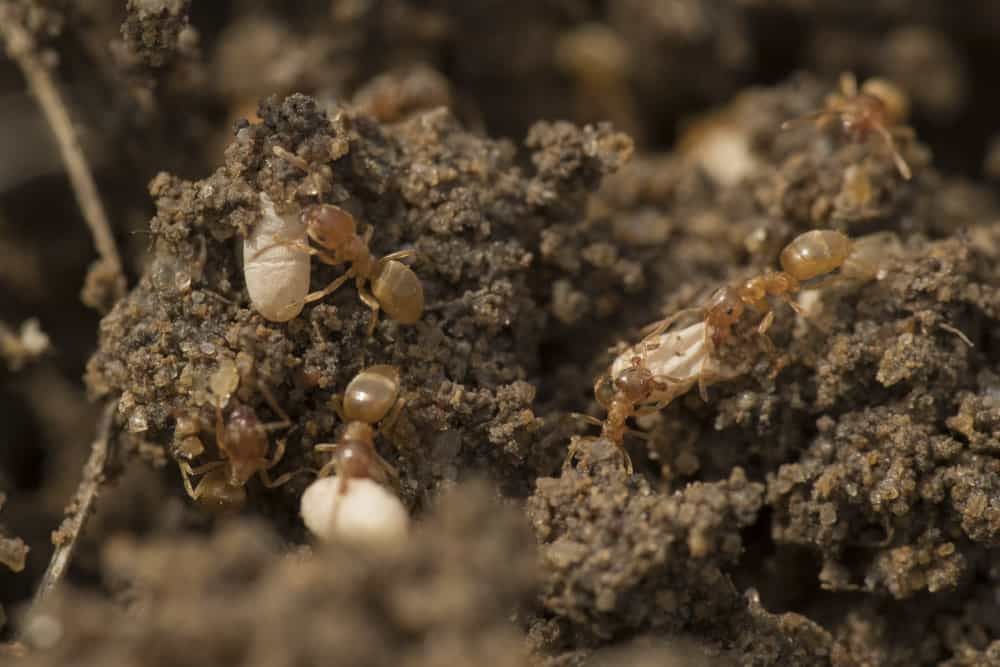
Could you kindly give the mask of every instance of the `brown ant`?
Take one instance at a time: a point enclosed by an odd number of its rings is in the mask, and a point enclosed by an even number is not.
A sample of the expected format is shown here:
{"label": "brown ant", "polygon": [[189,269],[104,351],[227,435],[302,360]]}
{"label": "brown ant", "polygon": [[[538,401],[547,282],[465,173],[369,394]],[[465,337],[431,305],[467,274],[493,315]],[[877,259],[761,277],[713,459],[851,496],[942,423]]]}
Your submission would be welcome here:
{"label": "brown ant", "polygon": [[[301,241],[284,241],[280,243],[317,257],[321,262],[331,265],[349,264],[351,268],[324,288],[306,295],[300,303],[308,303],[322,299],[337,290],[349,279],[354,278],[360,299],[373,311],[368,331],[370,337],[374,331],[380,309],[384,309],[391,318],[404,325],[415,324],[421,317],[424,306],[424,296],[422,283],[413,271],[399,260],[415,256],[417,251],[411,249],[399,251],[377,258],[368,249],[375,228],[369,225],[362,236],[358,236],[356,219],[347,211],[332,204],[316,204],[304,208],[301,215],[309,239],[319,247],[314,247]],[[279,147],[275,147],[274,153],[308,173],[313,174],[305,160]],[[371,292],[365,287],[370,281]]]}
{"label": "brown ant", "polygon": [[[594,386],[594,398],[608,413],[603,421],[587,414],[573,413],[587,422],[601,427],[601,438],[612,442],[621,454],[628,475],[633,474],[633,465],[624,445],[625,434],[630,433],[644,439],[648,438],[647,434],[628,427],[627,420],[632,417],[639,417],[658,412],[679,394],[677,388],[683,385],[678,379],[663,375],[655,375],[646,366],[641,356],[633,356],[631,365],[614,376],[606,375],[598,378]],[[577,443],[570,447],[566,460],[567,465],[576,454]]]}
{"label": "brown ant", "polygon": [[314,451],[329,451],[333,453],[331,460],[320,469],[318,476],[324,477],[334,473],[342,480],[339,490],[340,496],[345,493],[350,479],[367,478],[385,486],[398,487],[398,471],[377,453],[374,442],[376,431],[372,426],[382,421],[381,430],[393,427],[406,401],[399,396],[400,390],[399,373],[395,367],[387,365],[376,365],[363,370],[356,375],[348,385],[343,396],[334,397],[334,407],[346,427],[336,443],[315,444]]}
{"label": "brown ant", "polygon": [[[652,325],[652,330],[635,346],[616,358],[608,374],[598,379],[594,387],[595,398],[608,412],[603,422],[589,415],[578,415],[590,423],[601,426],[601,437],[615,444],[624,457],[626,470],[631,475],[633,468],[623,444],[627,432],[645,438],[647,434],[628,428],[627,419],[656,413],[697,383],[702,398],[707,401],[707,387],[714,382],[735,375],[735,370],[714,362],[714,352],[733,337],[733,328],[740,320],[748,307],[764,314],[755,329],[773,355],[775,347],[766,334],[776,316],[770,298],[780,298],[800,313],[800,308],[791,298],[806,282],[821,278],[820,283],[808,282],[811,289],[836,278],[869,279],[875,275],[871,244],[858,244],[839,232],[831,230],[813,230],[797,237],[782,250],[780,257],[781,271],[771,271],[719,289],[699,308],[686,309]],[[702,321],[679,332],[664,333],[678,318],[694,313],[701,315]],[[572,444],[566,462],[571,461],[578,448]],[[839,269],[839,276],[828,276]]]}
{"label": "brown ant", "polygon": [[909,180],[912,175],[911,169],[897,149],[896,138],[912,138],[912,129],[899,125],[907,119],[908,103],[904,94],[896,86],[885,80],[875,78],[865,81],[859,89],[856,78],[851,73],[843,73],[840,78],[840,92],[829,95],[824,108],[782,123],[781,129],[786,130],[804,123],[813,123],[820,128],[833,121],[838,121],[843,133],[852,141],[864,141],[873,133],[879,136],[891,153],[896,167],[904,179]]}
{"label": "brown ant", "polygon": [[[261,423],[253,409],[243,404],[234,407],[226,421],[223,417],[222,408],[223,400],[215,401],[215,437],[220,459],[193,468],[187,460],[178,459],[185,489],[190,497],[204,508],[216,511],[234,511],[242,507],[246,499],[245,485],[256,473],[266,488],[273,488],[284,484],[300,471],[286,473],[272,480],[268,471],[277,465],[284,455],[285,441],[279,438],[272,458],[267,457],[269,446],[269,431],[288,427],[291,423],[289,416],[274,403],[271,407],[281,418],[280,422]],[[192,486],[191,477],[203,474],[196,486]],[[186,424],[186,428],[192,428],[192,424]]]}
{"label": "brown ant", "polygon": [[[832,230],[813,230],[800,235],[787,244],[780,254],[781,271],[770,271],[718,289],[702,307],[683,310],[654,324],[640,345],[644,351],[647,345],[658,345],[657,339],[680,317],[694,313],[702,317],[704,324],[704,334],[710,353],[731,339],[734,326],[740,321],[747,307],[764,314],[755,328],[769,353],[774,354],[775,348],[767,334],[776,316],[770,299],[779,298],[801,315],[801,309],[790,297],[801,290],[804,283],[831,274],[839,269],[839,276],[831,276],[807,286],[814,289],[838,278],[869,279],[876,274],[867,246],[860,246],[842,233]],[[706,377],[699,382],[702,398],[706,400]]]}

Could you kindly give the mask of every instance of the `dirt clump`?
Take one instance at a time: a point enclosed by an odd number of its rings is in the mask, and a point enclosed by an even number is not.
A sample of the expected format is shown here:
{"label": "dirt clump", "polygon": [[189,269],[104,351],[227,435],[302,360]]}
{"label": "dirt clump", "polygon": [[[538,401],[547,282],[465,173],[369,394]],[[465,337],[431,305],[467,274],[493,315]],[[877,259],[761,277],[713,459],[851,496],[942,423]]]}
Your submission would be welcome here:
{"label": "dirt clump", "polygon": [[[71,660],[80,665],[171,664],[191,660],[258,665],[288,665],[326,662],[334,655],[339,665],[468,664],[488,653],[504,666],[528,665],[523,642],[508,614],[529,599],[536,571],[530,531],[516,512],[499,506],[489,486],[473,484],[446,495],[401,549],[382,552],[332,545],[313,552],[306,548],[290,552],[282,548],[275,534],[261,522],[243,521],[231,523],[211,537],[187,537],[138,543],[125,537],[106,544],[103,559],[119,603],[78,592],[58,599],[27,627],[25,642],[43,643],[24,664],[55,665]],[[49,646],[54,627],[62,639]]]}

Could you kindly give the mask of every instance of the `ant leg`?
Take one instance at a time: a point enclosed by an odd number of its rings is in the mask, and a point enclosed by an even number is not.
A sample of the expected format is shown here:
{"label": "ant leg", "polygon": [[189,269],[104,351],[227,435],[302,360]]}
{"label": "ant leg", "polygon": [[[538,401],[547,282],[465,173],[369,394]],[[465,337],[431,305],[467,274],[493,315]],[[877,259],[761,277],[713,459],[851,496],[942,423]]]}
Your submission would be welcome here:
{"label": "ant leg", "polygon": [[392,487],[398,493],[402,490],[399,473],[396,467],[391,464],[373,448],[372,450],[378,469],[381,474],[377,476],[372,476],[373,481],[383,485]]}
{"label": "ant leg", "polygon": [[793,310],[798,316],[806,317],[804,309],[793,299],[792,299],[790,295],[786,293],[787,294],[783,294],[778,297]]}
{"label": "ant leg", "polygon": [[784,121],[780,127],[780,131],[786,131],[809,124],[815,124],[822,119],[831,117],[834,114],[828,110],[818,110]]}
{"label": "ant leg", "polygon": [[390,433],[399,417],[407,401],[403,398],[399,396],[391,409],[380,425],[378,431],[380,433]]}
{"label": "ant leg", "polygon": [[715,383],[719,376],[715,372],[703,368],[698,378],[699,395],[705,403],[709,403],[708,386]]}
{"label": "ant leg", "polygon": [[390,261],[397,261],[399,260],[417,256],[418,252],[414,249],[408,249],[391,253],[384,256],[378,262],[382,263]]}
{"label": "ant leg", "polygon": [[[643,346],[642,352],[644,353],[646,349],[647,341],[658,336],[668,329],[676,320],[683,316],[695,313],[703,313],[705,309],[699,308],[687,308],[681,310],[666,318],[660,321],[644,327],[640,332],[645,334],[639,344]],[[655,347],[648,349],[656,349]]]}
{"label": "ant leg", "polygon": [[891,153],[896,167],[902,177],[906,180],[910,180],[913,176],[909,166],[898,151],[892,133],[883,127],[877,127],[876,130],[887,146]]}
{"label": "ant leg", "polygon": [[774,311],[769,311],[769,313],[762,319],[757,328],[757,332],[764,341],[769,350],[773,351],[776,349],[773,343],[767,333],[774,321]]}
{"label": "ant leg", "polygon": [[[627,474],[631,477],[634,473],[634,467],[630,456],[623,443],[622,445],[618,445],[618,450],[622,457],[623,461],[623,465]],[[639,432],[628,429],[634,435]]]}
{"label": "ant leg", "polygon": [[342,423],[346,423],[349,421],[345,415],[343,405],[343,394],[335,394],[330,399],[330,403]]}
{"label": "ant leg", "polygon": [[592,416],[587,414],[576,412],[571,412],[568,416],[572,418],[579,418],[589,424],[599,426],[603,426],[603,421]]}
{"label": "ant leg", "polygon": [[317,473],[317,478],[322,478],[330,476],[335,473],[336,465],[335,461],[332,460],[323,465]]}
{"label": "ant leg", "polygon": [[361,299],[372,311],[372,318],[368,328],[368,335],[370,338],[373,334],[379,318],[380,305],[376,298],[362,284],[358,284],[358,292]]}
{"label": "ant leg", "polygon": [[185,490],[191,499],[197,501],[203,493],[203,486],[201,480],[196,487],[192,487],[190,478],[182,466],[182,479]]}
{"label": "ant leg", "polygon": [[286,444],[284,439],[278,439],[275,449],[275,453],[270,460],[265,460],[265,470],[272,468],[280,462],[284,455],[286,448]]}
{"label": "ant leg", "polygon": [[226,451],[226,444],[224,420],[221,407],[218,401],[216,402],[215,409],[216,415],[215,434],[217,447],[222,451]]}
{"label": "ant leg", "polygon": [[354,270],[349,270],[322,289],[308,294],[302,300],[303,303],[310,303],[322,299],[337,290],[348,280],[354,276]]}
{"label": "ant leg", "polygon": [[194,500],[198,500],[204,491],[203,481],[200,481],[196,487],[192,488],[191,481],[192,476],[200,475],[204,473],[224,465],[224,461],[218,461],[212,462],[193,468],[185,461],[179,461],[178,464],[181,471],[184,487],[189,496]]}
{"label": "ant leg", "polygon": [[184,473],[189,475],[196,476],[201,475],[225,465],[226,461],[215,461],[203,464],[194,468],[187,461],[179,461],[178,464]]}
{"label": "ant leg", "polygon": [[297,475],[301,473],[315,473],[316,471],[312,469],[303,467],[297,470],[285,473],[272,480],[266,470],[260,470],[258,474],[262,485],[266,488],[275,488],[284,485]]}
{"label": "ant leg", "polygon": [[264,396],[265,400],[270,408],[280,417],[280,421],[267,423],[262,425],[265,430],[269,431],[288,428],[292,425],[291,419],[287,413],[277,402],[273,394],[267,386],[262,384],[258,384],[259,389]]}
{"label": "ant leg", "polygon": [[277,247],[288,247],[309,255],[316,255],[320,253],[319,249],[314,248],[304,241],[300,240],[291,240],[292,239],[279,239],[259,249],[251,256],[251,260],[255,260],[263,253]]}

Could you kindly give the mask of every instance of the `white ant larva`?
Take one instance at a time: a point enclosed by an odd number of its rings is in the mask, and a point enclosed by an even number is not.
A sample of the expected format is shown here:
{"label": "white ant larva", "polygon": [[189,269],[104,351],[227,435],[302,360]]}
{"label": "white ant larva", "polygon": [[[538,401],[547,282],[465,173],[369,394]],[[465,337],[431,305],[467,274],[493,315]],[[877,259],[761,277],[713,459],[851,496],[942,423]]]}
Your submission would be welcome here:
{"label": "white ant larva", "polygon": [[406,536],[409,525],[408,513],[399,498],[387,488],[369,478],[349,478],[338,475],[318,478],[306,489],[301,498],[301,515],[306,526],[321,541],[339,540],[365,544],[379,543],[383,544],[397,541]]}
{"label": "white ant larva", "polygon": [[304,305],[304,299],[309,290],[310,274],[310,256],[297,250],[289,244],[306,242],[306,226],[301,221],[297,208],[282,215],[278,214],[272,201],[265,193],[260,193],[261,218],[243,243],[244,276],[248,293],[254,309],[266,319],[275,322],[284,322],[295,318],[301,311]]}
{"label": "white ant larva", "polygon": [[711,346],[706,335],[706,325],[702,320],[681,330],[664,332],[651,339],[646,339],[618,356],[611,365],[609,377],[617,377],[625,371],[634,366],[634,359],[638,357],[642,363],[653,375],[670,379],[665,388],[651,393],[648,398],[649,403],[668,403],[678,396],[684,394],[696,384],[707,386],[724,375],[712,366]]}

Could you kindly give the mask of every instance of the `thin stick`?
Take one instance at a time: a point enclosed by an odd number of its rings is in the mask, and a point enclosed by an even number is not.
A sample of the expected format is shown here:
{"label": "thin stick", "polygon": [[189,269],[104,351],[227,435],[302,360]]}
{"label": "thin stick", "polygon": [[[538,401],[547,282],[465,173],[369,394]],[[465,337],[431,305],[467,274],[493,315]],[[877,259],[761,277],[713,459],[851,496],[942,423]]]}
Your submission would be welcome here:
{"label": "thin stick", "polygon": [[116,299],[125,295],[126,281],[121,262],[108,219],[89,166],[84,155],[67,109],[54,82],[48,67],[36,51],[33,37],[16,18],[16,13],[6,2],[0,5],[0,34],[6,43],[7,55],[17,63],[24,75],[29,88],[36,98],[55,137],[81,212],[89,228],[101,260],[115,275],[114,287]]}
{"label": "thin stick", "polygon": [[90,456],[83,468],[83,477],[72,502],[67,509],[69,515],[52,535],[55,548],[46,571],[36,592],[29,615],[50,595],[64,576],[72,557],[75,547],[88,519],[105,478],[109,462],[112,437],[111,431],[113,416],[117,407],[117,401],[112,401],[105,407],[98,423],[96,438],[93,443]]}

